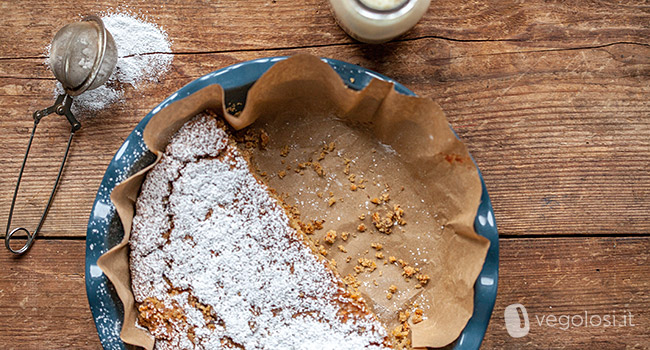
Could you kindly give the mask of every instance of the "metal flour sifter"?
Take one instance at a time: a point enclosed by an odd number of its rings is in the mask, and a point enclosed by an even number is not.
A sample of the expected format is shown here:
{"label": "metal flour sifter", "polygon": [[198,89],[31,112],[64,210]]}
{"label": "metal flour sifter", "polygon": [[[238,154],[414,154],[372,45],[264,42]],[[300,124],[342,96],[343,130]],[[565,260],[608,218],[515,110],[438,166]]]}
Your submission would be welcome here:
{"label": "metal flour sifter", "polygon": [[[8,250],[17,255],[25,253],[32,245],[35,237],[41,228],[51,205],[66,161],[74,134],[80,129],[81,125],[70,110],[73,102],[73,97],[103,85],[108,79],[114,70],[117,60],[117,50],[113,37],[106,29],[101,19],[96,16],[87,16],[82,21],[69,24],[59,30],[52,41],[49,63],[56,78],[63,86],[65,93],[58,96],[54,105],[45,109],[33,113],[34,124],[18,177],[9,213],[5,238],[5,245]],[[54,184],[51,193],[41,217],[33,233],[22,226],[11,230],[11,222],[15,204],[23,173],[37,126],[42,118],[53,113],[66,117],[71,126],[70,134],[65,152]],[[12,238],[21,231],[27,235],[27,239],[24,245],[18,249],[14,249],[11,245]]]}

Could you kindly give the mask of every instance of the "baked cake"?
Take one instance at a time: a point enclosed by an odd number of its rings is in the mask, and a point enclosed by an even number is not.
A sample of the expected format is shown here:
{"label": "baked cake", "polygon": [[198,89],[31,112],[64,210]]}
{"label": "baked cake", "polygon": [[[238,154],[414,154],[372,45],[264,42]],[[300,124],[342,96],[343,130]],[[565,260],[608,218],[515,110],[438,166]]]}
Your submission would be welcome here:
{"label": "baked cake", "polygon": [[138,326],[146,327],[156,339],[155,349],[391,349],[386,330],[369,310],[361,297],[349,292],[325,259],[316,255],[292,224],[288,215],[266,186],[253,175],[245,158],[231,139],[224,126],[212,116],[201,114],[186,124],[174,135],[159,163],[147,174],[137,201],[130,244],[131,250],[130,263],[133,293],[139,310]]}

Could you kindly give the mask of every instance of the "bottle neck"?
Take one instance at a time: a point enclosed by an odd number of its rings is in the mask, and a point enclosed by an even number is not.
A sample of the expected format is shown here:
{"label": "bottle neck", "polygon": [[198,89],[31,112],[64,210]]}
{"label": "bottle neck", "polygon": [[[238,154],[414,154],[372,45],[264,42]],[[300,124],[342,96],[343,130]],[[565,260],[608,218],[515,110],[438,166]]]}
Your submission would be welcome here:
{"label": "bottle neck", "polygon": [[417,0],[411,0],[395,1],[394,6],[390,7],[390,3],[389,5],[381,8],[379,4],[373,7],[372,5],[377,2],[370,0],[350,0],[355,10],[361,15],[367,18],[377,20],[390,20],[401,16],[413,9]]}

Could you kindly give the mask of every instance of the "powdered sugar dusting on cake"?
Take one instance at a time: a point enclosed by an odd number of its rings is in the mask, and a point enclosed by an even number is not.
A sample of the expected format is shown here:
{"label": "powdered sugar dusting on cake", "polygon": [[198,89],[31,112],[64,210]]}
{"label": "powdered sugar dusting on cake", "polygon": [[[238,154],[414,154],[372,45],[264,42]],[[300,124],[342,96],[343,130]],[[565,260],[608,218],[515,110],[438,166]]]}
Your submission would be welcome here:
{"label": "powdered sugar dusting on cake", "polygon": [[[142,309],[154,326],[149,328],[157,338],[156,349],[188,348],[205,349],[239,348],[250,349],[386,349],[386,331],[376,318],[365,310],[364,306],[350,297],[335,276],[298,236],[285,212],[251,173],[246,161],[228,141],[228,137],[212,117],[202,116],[185,125],[173,138],[161,162],[149,172],[137,201],[131,244],[131,263],[133,291],[137,302],[148,307]],[[160,321],[160,314],[167,314],[167,321]]]}

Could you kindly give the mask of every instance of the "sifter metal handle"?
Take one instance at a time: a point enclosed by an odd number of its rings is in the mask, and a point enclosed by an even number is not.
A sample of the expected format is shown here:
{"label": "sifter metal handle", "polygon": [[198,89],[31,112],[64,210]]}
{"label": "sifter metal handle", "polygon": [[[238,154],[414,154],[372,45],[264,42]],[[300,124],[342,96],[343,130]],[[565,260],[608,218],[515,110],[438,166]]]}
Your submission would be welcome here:
{"label": "sifter metal handle", "polygon": [[[36,236],[40,230],[44,222],[52,202],[66,162],[73,137],[76,131],[80,129],[81,125],[76,119],[70,110],[73,98],[66,94],[61,94],[57,99],[54,105],[43,110],[34,112],[34,124],[24,157],[23,162],[18,177],[9,213],[5,238],[5,245],[8,250],[16,255],[20,255],[26,252],[32,245]],[[31,147],[37,126],[42,118],[53,113],[60,115],[65,115],[71,125],[71,130],[64,156],[61,163],[57,176],[48,201],[37,226],[33,233],[23,227],[19,227],[11,230],[11,223],[17,196],[25,166]],[[11,241],[15,234],[21,232],[26,232],[27,240],[23,246],[19,249],[15,249],[11,247]]]}

